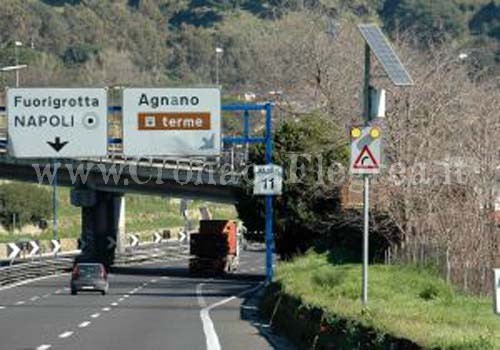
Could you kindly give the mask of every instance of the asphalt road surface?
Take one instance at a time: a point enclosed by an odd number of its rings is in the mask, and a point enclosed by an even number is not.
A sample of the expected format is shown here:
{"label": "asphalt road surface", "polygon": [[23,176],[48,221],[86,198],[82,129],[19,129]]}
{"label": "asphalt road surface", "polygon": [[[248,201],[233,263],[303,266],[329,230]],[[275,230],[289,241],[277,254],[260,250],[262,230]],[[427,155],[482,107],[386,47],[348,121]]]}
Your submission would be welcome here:
{"label": "asphalt road surface", "polygon": [[[242,301],[261,286],[265,263],[265,255],[261,252],[245,252],[241,260],[240,275],[230,279],[192,278],[187,275],[187,260],[173,261],[160,264],[120,268],[109,275],[110,289],[108,295],[84,293],[72,297],[69,290],[69,274],[35,281],[28,284],[0,290],[0,350],[52,349],[77,350],[157,350],[218,350],[222,349],[255,350],[276,349],[261,334],[252,321],[241,319]],[[256,306],[243,306],[252,309]]]}

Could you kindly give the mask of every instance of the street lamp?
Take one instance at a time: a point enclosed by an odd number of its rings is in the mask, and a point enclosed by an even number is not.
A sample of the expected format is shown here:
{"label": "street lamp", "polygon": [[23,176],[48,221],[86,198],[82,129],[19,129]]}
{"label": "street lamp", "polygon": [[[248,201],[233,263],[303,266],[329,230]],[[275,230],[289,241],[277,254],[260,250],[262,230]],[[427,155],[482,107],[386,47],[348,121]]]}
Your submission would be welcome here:
{"label": "street lamp", "polygon": [[[19,66],[19,55],[18,48],[22,46],[23,45],[22,42],[18,41],[16,41],[14,42],[15,46],[15,65],[18,66]],[[19,79],[20,81],[19,73],[19,69],[17,69],[16,72],[16,87],[19,87]]]}
{"label": "street lamp", "polygon": [[6,72],[15,71],[16,73],[16,87],[19,87],[19,71],[22,69],[26,69],[27,67],[26,63],[22,65],[18,65],[1,67],[0,70],[0,72]]}
{"label": "street lamp", "polygon": [[215,50],[216,54],[216,85],[219,85],[219,57],[224,51],[222,48],[218,47],[217,46]]}

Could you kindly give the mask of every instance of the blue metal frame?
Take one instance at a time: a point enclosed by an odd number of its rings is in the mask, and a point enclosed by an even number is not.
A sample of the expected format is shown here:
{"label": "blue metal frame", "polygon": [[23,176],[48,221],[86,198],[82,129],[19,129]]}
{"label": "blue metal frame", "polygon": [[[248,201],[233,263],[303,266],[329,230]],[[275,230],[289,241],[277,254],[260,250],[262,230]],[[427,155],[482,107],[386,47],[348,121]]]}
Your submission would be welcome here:
{"label": "blue metal frame", "polygon": [[[247,105],[230,105],[222,106],[222,111],[228,111],[243,112],[243,122],[244,128],[242,137],[227,137],[223,138],[223,143],[234,144],[265,144],[265,161],[266,165],[272,164],[273,156],[272,118],[272,106],[269,102],[265,104]],[[273,225],[273,200],[271,195],[265,195],[265,228],[266,250],[266,281],[271,282],[273,275],[273,250],[274,246]],[[252,137],[250,127],[250,111],[262,111],[266,110],[266,130],[265,137]]]}
{"label": "blue metal frame", "polygon": [[[265,144],[265,162],[267,165],[272,164],[273,141],[272,134],[272,106],[269,102],[265,104],[238,104],[222,106],[222,111],[231,112],[243,112],[243,137],[223,137],[222,142],[228,144]],[[273,250],[274,246],[273,227],[273,200],[271,195],[265,195],[265,212],[266,216],[265,223],[266,245],[266,279],[269,283],[273,277]],[[251,137],[250,111],[266,111],[266,132],[264,137]],[[57,177],[55,177],[54,186],[54,211],[57,212],[56,193],[57,195]],[[120,106],[108,106],[108,113],[120,112],[123,108]],[[108,144],[117,144],[122,143],[122,138],[108,138]],[[54,236],[57,236],[57,214],[54,217]],[[0,112],[6,112],[5,106],[0,106]]]}

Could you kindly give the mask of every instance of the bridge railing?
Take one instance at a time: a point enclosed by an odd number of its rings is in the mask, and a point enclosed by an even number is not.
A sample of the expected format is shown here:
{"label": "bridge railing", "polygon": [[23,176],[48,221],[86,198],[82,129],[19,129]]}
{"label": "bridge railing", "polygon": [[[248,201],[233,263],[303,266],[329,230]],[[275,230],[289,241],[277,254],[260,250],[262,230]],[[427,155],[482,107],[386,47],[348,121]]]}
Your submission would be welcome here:
{"label": "bridge railing", "polygon": [[[240,173],[244,171],[248,161],[248,145],[237,144],[230,142],[236,138],[222,136],[222,150],[220,156],[214,157],[202,157],[198,156],[188,157],[171,156],[153,157],[148,157],[140,159],[123,156],[122,121],[121,106],[110,106],[108,109],[108,153],[106,157],[102,158],[83,158],[79,161],[110,162],[118,162],[122,163],[133,162],[137,166],[152,164],[156,166],[160,165],[171,168],[185,169],[207,171],[213,171],[225,173]],[[5,106],[0,106],[0,155],[7,155],[8,137],[7,119]],[[244,134],[248,136],[250,127],[248,111],[243,117],[244,124]]]}

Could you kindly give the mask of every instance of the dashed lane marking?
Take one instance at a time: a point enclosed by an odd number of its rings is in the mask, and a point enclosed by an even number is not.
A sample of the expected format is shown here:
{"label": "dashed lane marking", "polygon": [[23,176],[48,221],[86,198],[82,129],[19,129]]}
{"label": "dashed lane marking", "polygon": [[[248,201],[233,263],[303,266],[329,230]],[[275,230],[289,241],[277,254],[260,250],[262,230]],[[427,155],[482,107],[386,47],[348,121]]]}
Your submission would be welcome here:
{"label": "dashed lane marking", "polygon": [[94,318],[98,318],[100,315],[100,313],[95,313],[90,316],[90,317],[96,319]]}
{"label": "dashed lane marking", "polygon": [[14,304],[16,305],[22,305],[26,303],[23,301],[19,301]]}
{"label": "dashed lane marking", "polygon": [[62,339],[70,337],[72,335],[73,335],[74,332],[72,331],[67,331],[65,332],[64,332],[60,334],[59,335],[58,337]]}
{"label": "dashed lane marking", "polygon": [[35,349],[38,350],[47,350],[51,348],[52,346],[48,344],[43,344],[39,346]]}
{"label": "dashed lane marking", "polygon": [[81,323],[77,326],[80,328],[84,328],[90,325],[91,323],[90,321],[86,321]]}
{"label": "dashed lane marking", "polygon": [[41,297],[37,296],[32,296],[34,297],[30,298],[30,301],[35,301],[39,299]]}
{"label": "dashed lane marking", "polygon": [[101,309],[103,310],[101,311],[103,311],[107,312],[111,310],[109,307],[105,307]]}
{"label": "dashed lane marking", "polygon": [[112,304],[111,302],[111,306],[118,306],[118,303],[117,302],[113,302]]}

